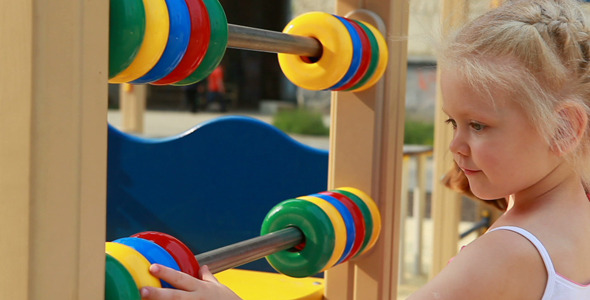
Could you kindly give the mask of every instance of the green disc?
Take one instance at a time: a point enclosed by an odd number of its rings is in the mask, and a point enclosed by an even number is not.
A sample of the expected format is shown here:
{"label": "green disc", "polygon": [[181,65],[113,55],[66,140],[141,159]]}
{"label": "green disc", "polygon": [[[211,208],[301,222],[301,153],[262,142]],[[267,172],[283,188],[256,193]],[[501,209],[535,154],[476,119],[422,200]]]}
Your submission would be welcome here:
{"label": "green disc", "polygon": [[[366,25],[361,22],[354,20],[350,20],[357,23],[364,30],[368,37],[370,42],[372,54],[371,55],[371,59],[369,67],[366,73],[360,81],[352,87],[346,90],[351,91],[358,88],[362,86],[372,77],[376,70],[379,62],[380,56],[379,51],[379,46],[376,38],[370,29]],[[361,252],[363,251],[358,251]]]}
{"label": "green disc", "polygon": [[141,298],[138,288],[132,276],[120,262],[107,253],[106,255],[105,290],[105,300],[140,300]]}
{"label": "green disc", "polygon": [[110,19],[109,42],[109,79],[114,77],[127,68],[132,63],[138,52],[143,41],[146,25],[146,18],[144,5],[142,0],[127,0],[123,1],[117,0],[110,0]]}
{"label": "green disc", "polygon": [[335,232],[333,226],[329,217],[320,207],[313,203],[302,199],[289,199],[280,203],[271,209],[265,218],[262,225],[261,231],[261,235],[267,234],[276,231],[289,227],[295,227],[301,230],[305,237],[305,246],[299,251],[295,251],[291,249],[280,251],[265,257],[273,268],[279,272],[292,277],[307,277],[315,275],[325,267],[332,256],[335,245]]}
{"label": "green disc", "polygon": [[190,75],[184,79],[173,84],[177,86],[188,85],[201,81],[210,75],[220,63],[225,53],[228,42],[228,25],[226,16],[222,6],[217,0],[203,0],[208,12],[211,25],[211,35],[208,49],[203,60],[196,70]]}

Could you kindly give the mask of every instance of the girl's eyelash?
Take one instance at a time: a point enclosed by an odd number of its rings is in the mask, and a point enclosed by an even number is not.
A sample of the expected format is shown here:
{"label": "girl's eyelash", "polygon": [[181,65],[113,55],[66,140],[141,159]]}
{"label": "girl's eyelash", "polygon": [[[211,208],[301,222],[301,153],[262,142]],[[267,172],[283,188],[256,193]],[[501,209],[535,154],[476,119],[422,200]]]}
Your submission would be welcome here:
{"label": "girl's eyelash", "polygon": [[446,120],[445,121],[446,124],[451,124],[453,128],[456,128],[457,126],[455,120],[451,118],[449,118]]}
{"label": "girl's eyelash", "polygon": [[[469,125],[472,129],[476,131],[480,131],[486,128],[488,126],[481,123],[475,121],[471,121],[470,120]],[[455,120],[451,118],[449,118],[444,122],[447,124],[451,124],[453,129],[455,129],[457,128],[457,124]]]}

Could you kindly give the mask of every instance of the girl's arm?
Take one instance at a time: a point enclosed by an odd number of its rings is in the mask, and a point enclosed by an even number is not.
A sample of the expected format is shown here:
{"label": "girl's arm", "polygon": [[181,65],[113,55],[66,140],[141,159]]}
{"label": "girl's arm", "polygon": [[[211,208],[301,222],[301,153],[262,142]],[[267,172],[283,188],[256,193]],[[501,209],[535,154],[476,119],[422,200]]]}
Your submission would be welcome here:
{"label": "girl's arm", "polygon": [[157,288],[151,287],[145,287],[141,289],[141,293],[142,299],[159,300],[205,300],[209,299],[228,300],[241,300],[236,294],[217,280],[209,270],[207,266],[202,266],[198,275],[204,280],[200,280],[182,272],[157,264],[150,265],[150,273],[155,276],[169,283],[178,289]]}
{"label": "girl's arm", "polygon": [[455,300],[468,299],[489,300],[504,299],[508,300],[513,299],[525,300],[530,299],[541,299],[546,284],[547,276],[543,262],[535,247],[526,239],[514,232],[502,231],[487,233],[460,251],[440,273],[408,299],[415,300],[438,299],[451,299]]}

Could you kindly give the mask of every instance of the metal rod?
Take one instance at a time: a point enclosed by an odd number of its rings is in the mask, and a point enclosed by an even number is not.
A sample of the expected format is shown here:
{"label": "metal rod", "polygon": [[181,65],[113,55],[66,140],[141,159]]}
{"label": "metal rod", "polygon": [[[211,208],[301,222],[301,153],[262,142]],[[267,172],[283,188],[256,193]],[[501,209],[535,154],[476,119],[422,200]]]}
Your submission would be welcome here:
{"label": "metal rod", "polygon": [[289,227],[284,229],[264,235],[230,245],[197,255],[195,256],[200,265],[207,265],[212,273],[217,273],[231,268],[236,267],[261,258],[274,253],[294,247],[304,242],[304,234],[297,228],[293,227]]}
{"label": "metal rod", "polygon": [[483,217],[480,221],[476,223],[470,228],[464,232],[460,234],[459,238],[462,239],[469,235],[471,233],[482,228],[489,227],[490,225],[490,218],[488,217]]}
{"label": "metal rod", "polygon": [[322,54],[322,46],[320,42],[314,38],[294,35],[237,25],[229,24],[228,27],[229,31],[228,42],[228,47],[231,48],[277,53],[284,53],[293,54],[310,57],[320,57]]}

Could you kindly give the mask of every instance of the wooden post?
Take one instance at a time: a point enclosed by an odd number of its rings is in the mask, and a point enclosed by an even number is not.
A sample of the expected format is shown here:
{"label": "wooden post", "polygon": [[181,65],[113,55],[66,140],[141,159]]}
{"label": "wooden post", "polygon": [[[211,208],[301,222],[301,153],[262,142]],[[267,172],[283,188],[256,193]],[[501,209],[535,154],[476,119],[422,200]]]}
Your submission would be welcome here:
{"label": "wooden post", "polygon": [[140,134],[144,132],[144,117],[146,106],[146,101],[147,85],[136,85],[124,83],[120,85],[120,104],[122,120],[121,123],[121,130],[125,132]]}
{"label": "wooden post", "polygon": [[423,153],[415,156],[416,162],[416,185],[413,191],[413,213],[415,232],[414,262],[413,267],[413,275],[417,276],[423,274],[422,266],[423,230],[423,224],[425,213],[427,189],[426,179],[427,157],[431,153]]}
{"label": "wooden post", "polygon": [[399,249],[398,280],[399,284],[405,283],[405,279],[404,277],[406,270],[405,271],[404,258],[405,258],[407,245],[400,241],[405,241],[406,239],[407,222],[408,214],[407,214],[409,203],[408,205],[409,199],[408,200],[409,192],[409,183],[410,179],[409,172],[410,165],[413,159],[410,155],[404,155],[403,158],[402,169],[402,173],[401,178],[402,178],[400,202],[399,214],[398,215],[400,219],[400,224],[398,237],[400,242]]}
{"label": "wooden post", "polygon": [[401,192],[401,174],[403,154],[403,130],[405,107],[407,56],[407,43],[404,38],[398,39],[394,37],[407,37],[409,9],[409,2],[405,0],[394,0],[390,1],[372,0],[363,1],[365,6],[359,7],[359,0],[338,0],[337,5],[337,14],[345,15],[359,8],[378,13],[384,23],[383,30],[389,46],[389,59],[388,70],[379,84],[373,88],[361,93],[333,93],[329,177],[329,187],[354,186],[369,193],[376,201],[382,214],[383,226],[379,241],[370,252],[351,262],[340,265],[327,271],[325,298],[331,300],[349,300],[397,299],[399,245],[399,229],[400,223],[399,212]]}
{"label": "wooden post", "polygon": [[89,299],[98,300],[104,298],[104,244],[106,213],[106,187],[108,35],[109,21],[108,2],[73,0],[54,1],[40,0],[0,1],[0,4],[0,152],[0,277],[0,299],[37,299],[60,300]]}
{"label": "wooden post", "polygon": [[[456,255],[457,251],[458,237],[458,226],[460,219],[461,203],[459,194],[441,185],[440,179],[453,165],[453,160],[452,155],[448,150],[448,146],[452,138],[452,129],[444,124],[446,117],[441,108],[440,77],[440,69],[438,69],[437,84],[437,98],[435,120],[434,163],[435,161],[433,192],[432,210],[433,226],[433,257],[430,275],[432,277],[439,273],[447,264],[449,259]],[[442,8],[441,15],[443,32],[447,32],[460,25],[466,21],[468,14],[468,0],[442,0]]]}

